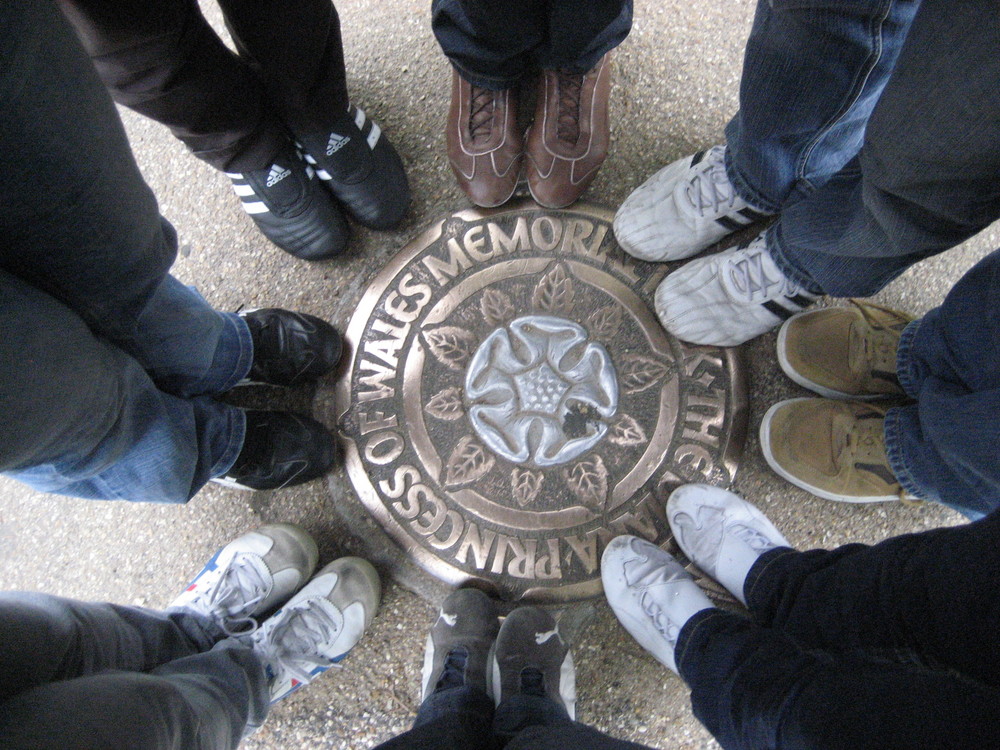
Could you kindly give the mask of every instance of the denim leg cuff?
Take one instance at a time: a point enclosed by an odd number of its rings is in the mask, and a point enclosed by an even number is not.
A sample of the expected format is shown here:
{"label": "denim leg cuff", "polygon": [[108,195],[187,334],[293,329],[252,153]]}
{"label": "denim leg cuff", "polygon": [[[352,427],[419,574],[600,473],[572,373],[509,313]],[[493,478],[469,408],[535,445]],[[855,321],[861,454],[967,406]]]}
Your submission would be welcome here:
{"label": "denim leg cuff", "polygon": [[244,410],[234,407],[229,407],[229,414],[230,420],[228,440],[224,449],[210,471],[210,478],[223,476],[235,463],[242,449],[246,433],[246,415]]}
{"label": "denim leg cuff", "polygon": [[792,547],[779,547],[763,553],[753,564],[748,572],[744,585],[744,597],[751,612],[758,608],[758,600],[768,598],[767,586],[761,582],[768,570],[779,561],[788,556],[799,554]]}
{"label": "denim leg cuff", "polygon": [[897,350],[896,365],[897,376],[905,393],[912,398],[917,398],[923,378],[918,377],[911,353],[914,341],[922,321],[922,318],[909,323],[902,333]]}
{"label": "denim leg cuff", "polygon": [[465,68],[454,60],[450,60],[451,65],[455,68],[461,78],[474,86],[494,91],[500,91],[512,88],[518,85],[520,81],[524,78],[523,74],[514,77],[490,76],[476,73]]}
{"label": "denim leg cuff", "polygon": [[917,412],[916,406],[890,408],[886,414],[884,425],[884,436],[887,459],[891,470],[903,489],[911,495],[921,499],[939,501],[937,494],[923,489],[916,479],[903,453],[904,434],[913,427],[905,424],[912,419],[917,420],[916,414],[907,415],[907,411]]}
{"label": "denim leg cuff", "polygon": [[[217,393],[225,392],[233,387],[246,377],[250,370],[253,360],[253,343],[249,328],[245,320],[238,315],[231,313],[221,313],[226,322],[226,330],[220,338],[219,352],[226,352],[229,363],[218,363],[219,374],[213,373],[213,378],[218,380],[220,384]],[[217,369],[218,356],[213,364],[213,370]]]}
{"label": "denim leg cuff", "polygon": [[800,287],[805,289],[814,294],[824,294],[824,290],[807,274],[794,265],[790,259],[789,254],[783,243],[780,218],[779,221],[770,227],[765,234],[765,246],[777,266],[784,276]]}
{"label": "denim leg cuff", "polygon": [[687,620],[679,632],[677,642],[674,653],[675,661],[679,675],[690,685],[692,681],[684,673],[689,672],[686,668],[691,659],[693,654],[700,652],[700,648],[696,645],[700,637],[706,633],[711,632],[712,623],[722,618],[730,618],[733,614],[717,608],[710,608],[698,612]]}
{"label": "denim leg cuff", "polygon": [[768,199],[752,187],[739,170],[733,159],[731,150],[727,147],[724,158],[724,163],[727,176],[737,195],[751,207],[762,212],[775,214],[780,212],[781,204]]}

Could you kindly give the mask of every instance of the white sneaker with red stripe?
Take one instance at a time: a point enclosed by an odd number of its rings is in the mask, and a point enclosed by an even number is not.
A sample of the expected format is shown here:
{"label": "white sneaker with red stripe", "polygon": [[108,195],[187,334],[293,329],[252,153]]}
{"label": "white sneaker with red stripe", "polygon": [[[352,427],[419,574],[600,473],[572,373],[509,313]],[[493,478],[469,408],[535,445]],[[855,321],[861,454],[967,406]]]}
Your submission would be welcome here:
{"label": "white sneaker with red stripe", "polygon": [[300,591],[250,636],[249,643],[263,663],[270,685],[271,703],[279,701],[339,663],[357,643],[371,622],[379,605],[381,588],[377,573],[371,564],[359,558],[347,557],[335,561],[326,566]]}
{"label": "white sneaker with red stripe", "polygon": [[184,611],[209,619],[225,634],[236,635],[252,632],[257,626],[256,619],[281,605],[299,589],[312,573],[318,561],[318,550],[315,542],[303,529],[290,524],[275,524],[261,527],[241,536],[218,551],[189,585],[168,607],[168,611]]}
{"label": "white sneaker with red stripe", "polygon": [[640,259],[655,262],[673,261],[693,256],[729,234],[770,216],[768,212],[752,207],[737,195],[725,169],[726,146],[719,145],[678,160],[658,171],[632,193],[617,211],[613,226],[615,235],[623,250]]}

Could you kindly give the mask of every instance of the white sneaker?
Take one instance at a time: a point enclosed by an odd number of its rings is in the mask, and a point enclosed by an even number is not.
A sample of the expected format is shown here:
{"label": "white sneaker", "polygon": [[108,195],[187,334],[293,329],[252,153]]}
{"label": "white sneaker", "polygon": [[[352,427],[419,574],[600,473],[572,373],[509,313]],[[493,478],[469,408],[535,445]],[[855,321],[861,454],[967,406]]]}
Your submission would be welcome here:
{"label": "white sneaker", "polygon": [[284,603],[311,575],[318,561],[317,545],[307,532],[292,524],[274,524],[261,527],[241,536],[218,551],[189,585],[168,607],[168,611],[186,610],[214,621],[225,634],[232,635],[254,631],[257,626],[255,618]]}
{"label": "white sneaker", "polygon": [[381,588],[377,573],[370,563],[359,558],[347,557],[334,561],[325,567],[281,609],[265,622],[250,638],[250,644],[265,666],[265,671],[270,683],[271,704],[281,700],[343,659],[359,640],[371,622],[380,600]]}
{"label": "white sneaker", "polygon": [[740,601],[745,604],[744,585],[749,570],[761,555],[771,549],[791,546],[787,540],[757,508],[731,492],[706,484],[690,484],[676,489],[671,495],[666,506],[668,521],[679,545],[686,555],[703,571],[721,584]]}
{"label": "white sneaker", "polygon": [[693,260],[666,277],[655,291],[655,307],[658,318],[667,331],[684,341],[702,345],[735,346],[768,331],[815,301],[819,295],[807,291],[785,277],[773,261],[761,234],[745,247],[735,248],[704,258]]}
{"label": "white sneaker", "polygon": [[605,594],[610,606],[621,623],[640,645],[664,665],[676,673],[677,669],[674,654],[680,630],[695,613],[715,607],[698,586],[691,575],[671,556],[659,548],[634,536],[620,536],[611,541],[602,555],[601,572]]}
{"label": "white sneaker", "polygon": [[682,259],[694,255],[729,234],[772,215],[751,207],[737,195],[726,173],[724,161],[726,146],[719,145],[681,159],[661,169],[634,191],[630,195],[617,211],[613,226],[616,238],[625,251],[642,260],[658,262]]}

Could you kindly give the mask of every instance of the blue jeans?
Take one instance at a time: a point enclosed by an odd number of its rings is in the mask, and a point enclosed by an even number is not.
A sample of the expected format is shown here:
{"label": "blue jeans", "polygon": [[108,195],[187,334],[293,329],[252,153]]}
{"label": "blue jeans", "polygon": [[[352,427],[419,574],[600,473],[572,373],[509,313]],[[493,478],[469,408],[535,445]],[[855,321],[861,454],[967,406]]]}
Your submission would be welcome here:
{"label": "blue jeans", "polygon": [[0,150],[4,155],[5,178],[0,185],[0,409],[0,471],[40,490],[90,498],[185,502],[209,479],[226,472],[238,456],[246,429],[243,412],[209,397],[233,386],[248,373],[253,354],[249,330],[240,317],[215,312],[202,297],[167,274],[176,253],[176,233],[159,215],[154,197],[141,178],[114,107],[69,26],[50,0],[0,5],[0,108],[6,113],[0,124]]}
{"label": "blue jeans", "polygon": [[1000,511],[968,525],[894,537],[874,546],[851,544],[836,549],[799,552],[783,547],[766,553],[752,566],[744,586],[750,617],[715,609],[698,613],[681,629],[675,653],[680,674],[690,687],[693,711],[726,750],[777,748],[816,750],[982,748],[1000,748],[1000,642],[995,635],[1000,614]]}
{"label": "blue jeans", "polygon": [[495,709],[493,700],[482,690],[467,686],[434,692],[422,703],[412,729],[378,746],[375,750],[442,750],[446,748],[474,748],[478,750],[633,750],[642,750],[644,746],[612,738],[592,728],[570,719],[562,705],[545,697],[526,695],[513,696]]}
{"label": "blue jeans", "polygon": [[248,728],[261,726],[269,710],[269,692],[263,666],[251,649],[223,636],[210,622],[189,614],[166,613],[109,604],[78,602],[42,594],[0,592],[0,746],[10,750],[87,750],[94,747],[113,748],[235,750]]}
{"label": "blue jeans", "polygon": [[564,68],[581,73],[592,69],[604,55],[623,41],[631,29],[633,0],[590,0],[584,3],[567,0],[507,0],[501,3],[490,0],[432,0],[432,28],[442,50],[463,78],[476,86],[496,90],[514,87],[525,75],[539,69]]}
{"label": "blue jeans", "polygon": [[741,196],[752,205],[782,214],[766,235],[767,247],[783,272],[803,287],[835,296],[868,296],[878,291],[913,263],[964,241],[1000,216],[1000,119],[994,115],[1000,108],[1000,57],[1000,33],[992,5],[974,0],[860,0],[851,3],[826,0],[761,0],[747,49],[741,92],[741,109],[727,129],[729,175]]}

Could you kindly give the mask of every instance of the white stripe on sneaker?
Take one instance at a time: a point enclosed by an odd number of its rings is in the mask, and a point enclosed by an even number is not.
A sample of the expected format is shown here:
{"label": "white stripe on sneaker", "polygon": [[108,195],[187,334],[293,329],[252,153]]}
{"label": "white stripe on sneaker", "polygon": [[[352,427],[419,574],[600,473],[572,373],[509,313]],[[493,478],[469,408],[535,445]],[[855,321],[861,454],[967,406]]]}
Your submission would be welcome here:
{"label": "white stripe on sneaker", "polygon": [[363,127],[366,117],[364,111],[357,107],[355,117],[355,124],[359,130]]}
{"label": "white stripe on sneaker", "polygon": [[231,187],[233,187],[234,191],[237,195],[243,197],[252,196],[256,195],[252,187],[248,185],[239,184],[235,184]]}
{"label": "white stripe on sneaker", "polygon": [[243,202],[242,205],[245,211],[249,214],[259,214],[268,212],[268,207],[262,202],[258,201],[256,202]]}
{"label": "white stripe on sneaker", "polygon": [[328,181],[332,180],[331,176],[326,170],[322,169],[317,169],[316,174],[320,179]]}
{"label": "white stripe on sneaker", "polygon": [[381,133],[381,129],[376,122],[372,121],[372,127],[371,131],[368,136],[367,141],[370,148],[373,149],[378,141]]}

